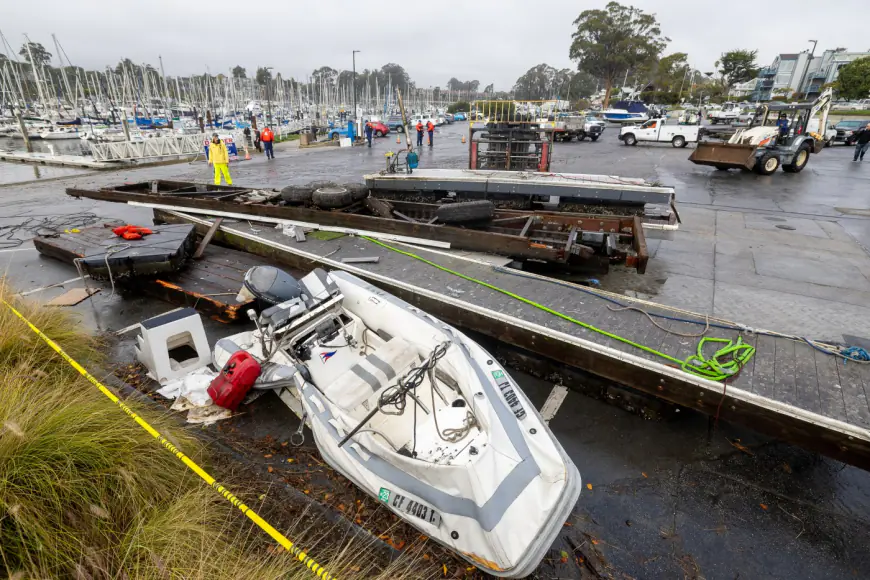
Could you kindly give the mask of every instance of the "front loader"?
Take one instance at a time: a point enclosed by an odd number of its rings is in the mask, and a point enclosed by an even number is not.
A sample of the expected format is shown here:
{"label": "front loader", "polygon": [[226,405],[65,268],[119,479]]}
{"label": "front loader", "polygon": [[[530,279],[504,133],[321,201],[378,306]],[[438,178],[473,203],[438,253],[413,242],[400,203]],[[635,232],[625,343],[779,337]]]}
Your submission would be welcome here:
{"label": "front loader", "polygon": [[[760,107],[748,128],[739,130],[726,143],[705,141],[698,143],[689,160],[696,164],[712,166],[719,170],[738,169],[756,172],[763,175],[771,175],[781,166],[784,171],[794,173],[802,171],[807,164],[811,154],[819,153],[824,147],[825,137],[807,131],[809,120],[821,111],[822,115],[819,127],[825,127],[832,98],[832,89],[828,89],[813,103],[785,104],[766,104]],[[789,122],[784,129],[776,125],[777,119],[785,119]]]}

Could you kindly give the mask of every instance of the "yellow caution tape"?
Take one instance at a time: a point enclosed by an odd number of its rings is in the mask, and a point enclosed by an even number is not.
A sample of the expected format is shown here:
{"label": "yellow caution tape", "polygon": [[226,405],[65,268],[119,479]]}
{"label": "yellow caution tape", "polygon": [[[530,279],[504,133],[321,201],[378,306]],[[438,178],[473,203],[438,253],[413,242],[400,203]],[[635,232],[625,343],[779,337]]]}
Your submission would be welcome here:
{"label": "yellow caution tape", "polygon": [[171,452],[190,469],[231,503],[285,549],[292,554],[318,577],[324,580],[337,580],[336,576],[332,574],[262,518],[164,437],[70,356],[56,343],[36,327],[7,301],[0,299],[7,307],[47,344],[77,371],[96,387],[109,399],[119,407],[164,447]]}

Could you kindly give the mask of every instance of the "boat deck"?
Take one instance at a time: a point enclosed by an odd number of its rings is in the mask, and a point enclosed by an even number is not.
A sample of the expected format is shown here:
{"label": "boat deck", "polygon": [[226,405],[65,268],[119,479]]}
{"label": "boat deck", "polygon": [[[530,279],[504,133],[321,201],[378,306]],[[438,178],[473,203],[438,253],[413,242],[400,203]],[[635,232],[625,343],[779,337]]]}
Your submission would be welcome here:
{"label": "boat deck", "polygon": [[[583,323],[577,324],[510,296],[364,239],[349,237],[328,241],[312,239],[300,244],[276,230],[237,224],[222,226],[217,238],[233,247],[266,256],[286,265],[309,269],[317,265],[350,271],[451,323],[471,329],[526,351],[715,417],[744,424],[769,435],[870,470],[870,365],[843,361],[792,338],[716,327],[706,317],[583,287],[452,256],[445,252],[393,244],[396,249],[416,254],[453,271],[531,300]],[[701,336],[744,341],[756,348],[755,354],[736,376],[721,384],[681,370],[679,362],[696,353]],[[173,212],[160,212],[161,216],[195,223],[202,232],[211,224],[208,220]],[[669,355],[672,361],[596,331],[590,326]],[[352,257],[378,257],[378,263],[350,265],[340,261]],[[704,353],[708,356],[716,349],[709,344]]]}
{"label": "boat deck", "polygon": [[[232,322],[246,319],[245,310],[254,306],[252,301],[237,303],[235,297],[242,286],[244,273],[251,267],[268,263],[256,255],[210,244],[200,260],[190,260],[180,272],[149,277],[115,281],[121,289],[127,288],[135,290],[179,306],[193,307],[221,322]],[[35,237],[34,243],[39,252],[72,265],[75,259],[105,250],[106,224],[81,229],[80,233],[63,233],[55,237]]]}

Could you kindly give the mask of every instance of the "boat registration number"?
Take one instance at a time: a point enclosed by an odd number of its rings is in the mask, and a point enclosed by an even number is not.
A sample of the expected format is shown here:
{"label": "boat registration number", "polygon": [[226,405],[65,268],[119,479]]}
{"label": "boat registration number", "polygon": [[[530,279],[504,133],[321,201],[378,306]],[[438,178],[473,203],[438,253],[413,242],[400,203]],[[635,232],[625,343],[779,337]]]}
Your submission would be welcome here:
{"label": "boat registration number", "polygon": [[415,500],[412,500],[402,495],[385,488],[381,488],[379,492],[379,499],[395,509],[405,514],[413,516],[437,527],[440,527],[441,521],[440,513],[428,506]]}
{"label": "boat registration number", "polygon": [[527,415],[518,397],[515,392],[511,383],[504,372],[500,370],[492,371],[492,375],[504,398],[509,407],[513,412],[517,419],[522,420]]}

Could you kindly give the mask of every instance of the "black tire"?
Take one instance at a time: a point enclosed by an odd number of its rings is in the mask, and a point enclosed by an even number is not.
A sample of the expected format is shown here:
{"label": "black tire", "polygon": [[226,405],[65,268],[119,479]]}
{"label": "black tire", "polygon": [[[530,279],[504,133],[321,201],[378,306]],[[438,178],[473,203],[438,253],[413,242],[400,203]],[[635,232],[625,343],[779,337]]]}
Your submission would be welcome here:
{"label": "black tire", "polygon": [[729,167],[724,165],[716,165],[715,168],[716,170],[721,171],[728,171],[729,169]]}
{"label": "black tire", "polygon": [[766,153],[756,162],[755,171],[760,175],[771,175],[776,172],[780,165],[780,161],[778,157],[771,153]]}
{"label": "black tire", "polygon": [[586,132],[582,132],[577,135],[577,140],[582,142],[583,141],[585,140],[587,136],[585,133]]}
{"label": "black tire", "polygon": [[312,195],[312,201],[315,206],[322,209],[334,209],[344,207],[351,204],[353,201],[352,193],[347,188],[340,186],[319,188],[314,191]]}
{"label": "black tire", "polygon": [[379,137],[383,137],[384,135],[383,131],[379,130],[378,129],[375,133],[376,136]]}
{"label": "black tire", "polygon": [[675,148],[680,148],[685,147],[687,143],[685,138],[680,135],[678,135],[673,137],[672,142],[672,146]]}
{"label": "black tire", "polygon": [[637,142],[637,140],[633,133],[628,133],[623,136],[623,143],[628,146],[636,146]]}
{"label": "black tire", "polygon": [[598,140],[599,135],[591,135],[590,138],[590,140],[594,142]]}
{"label": "black tire", "polygon": [[809,161],[810,153],[810,148],[806,143],[799,148],[794,157],[794,163],[788,164],[782,166],[783,171],[791,173],[798,173],[804,169]]}
{"label": "black tire", "polygon": [[340,186],[348,190],[351,194],[351,198],[354,202],[363,200],[369,196],[369,190],[365,184],[355,184],[344,184]]}
{"label": "black tire", "polygon": [[402,125],[400,125],[396,127],[396,131],[399,133],[404,133],[404,126]]}
{"label": "black tire", "polygon": [[294,205],[303,205],[309,203],[312,198],[312,194],[313,190],[309,184],[304,186],[290,186],[284,187],[281,191],[281,197],[287,204]]}
{"label": "black tire", "polygon": [[573,138],[573,136],[571,135],[564,135],[562,139],[563,142],[571,142]]}
{"label": "black tire", "polygon": [[482,200],[478,201],[464,202],[441,205],[436,211],[436,215],[439,221],[445,223],[461,223],[483,221],[487,221],[492,219],[494,215],[494,205],[489,201]]}
{"label": "black tire", "polygon": [[332,135],[331,139],[332,141],[336,141],[340,140],[341,136],[342,135],[338,132],[336,132]]}

